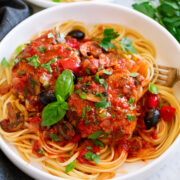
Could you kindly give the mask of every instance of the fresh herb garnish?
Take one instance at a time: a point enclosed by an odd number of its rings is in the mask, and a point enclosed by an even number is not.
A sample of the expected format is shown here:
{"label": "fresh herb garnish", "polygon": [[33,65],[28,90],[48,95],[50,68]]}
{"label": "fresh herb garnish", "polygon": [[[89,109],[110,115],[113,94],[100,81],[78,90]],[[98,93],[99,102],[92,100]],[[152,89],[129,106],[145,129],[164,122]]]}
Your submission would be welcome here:
{"label": "fresh herb garnish", "polygon": [[89,139],[97,139],[102,133],[102,131],[98,130],[100,131],[97,131],[94,133],[88,136]]}
{"label": "fresh herb garnish", "polygon": [[130,73],[129,76],[133,77],[137,77],[138,75],[138,73]]}
{"label": "fresh herb garnish", "polygon": [[19,76],[26,74],[25,73],[25,71],[23,69],[19,74]]}
{"label": "fresh herb garnish", "polygon": [[82,119],[84,119],[86,114],[86,108],[83,108],[82,115]]}
{"label": "fresh herb garnish", "polygon": [[90,150],[94,149],[90,146],[86,147],[86,149]]}
{"label": "fresh herb garnish", "polygon": [[50,135],[51,140],[56,142],[60,142],[61,140],[58,135],[55,134],[50,132],[49,137]]}
{"label": "fresh herb garnish", "polygon": [[96,154],[92,152],[89,151],[85,153],[84,158],[88,160],[93,160],[97,165],[99,161],[99,155]]}
{"label": "fresh herb garnish", "polygon": [[26,88],[24,88],[25,97],[26,97],[28,93],[28,89]]}
{"label": "fresh herb garnish", "polygon": [[28,64],[34,67],[35,69],[39,67],[40,63],[37,55],[36,53],[34,56],[26,58],[29,62]]}
{"label": "fresh herb garnish", "polygon": [[150,83],[148,88],[151,93],[154,94],[158,94],[159,93],[158,89],[155,84],[151,83]]}
{"label": "fresh herb garnish", "polygon": [[119,94],[119,97],[122,98],[124,96],[121,94]]}
{"label": "fresh herb garnish", "polygon": [[86,68],[86,71],[89,76],[91,74],[89,68]]}
{"label": "fresh herb garnish", "polygon": [[47,37],[50,38],[54,38],[54,36],[51,32],[49,33],[48,33]]}
{"label": "fresh herb garnish", "polygon": [[38,150],[37,153],[41,155],[45,154],[44,153],[42,150]]}
{"label": "fresh herb garnish", "polygon": [[77,90],[73,93],[78,94],[80,93],[80,90]]}
{"label": "fresh herb garnish", "polygon": [[155,6],[152,1],[148,0],[144,0],[143,2],[137,3],[132,5],[134,9],[135,9],[150,17],[158,22],[168,30],[180,43],[180,4],[179,0],[160,0],[158,6]]}
{"label": "fresh herb garnish", "polygon": [[116,116],[114,114],[110,117],[115,118]]}
{"label": "fresh herb garnish", "polygon": [[130,110],[134,110],[135,108],[136,107],[130,106]]}
{"label": "fresh herb garnish", "polygon": [[105,98],[103,98],[100,102],[96,102],[95,104],[95,108],[106,108],[110,107],[110,102],[107,102]]}
{"label": "fresh herb garnish", "polygon": [[98,74],[95,74],[95,82],[97,82],[104,85],[105,89],[107,90],[108,89],[108,85],[106,81],[105,83],[105,80],[101,78],[100,78]]}
{"label": "fresh herb garnish", "polygon": [[15,57],[22,51],[23,47],[23,45],[21,45],[17,47],[13,55]]}
{"label": "fresh herb garnish", "polygon": [[103,147],[104,145],[105,144],[101,141],[97,139],[92,141],[95,142],[93,143],[97,146]]}
{"label": "fresh herb garnish", "polygon": [[70,50],[73,49],[69,47],[65,49]]}
{"label": "fresh herb garnish", "polygon": [[87,105],[86,107],[86,111],[88,112],[93,109],[91,107]]}
{"label": "fresh herb garnish", "polygon": [[45,47],[44,46],[40,46],[38,50],[42,53],[46,52],[45,51]]}
{"label": "fresh herb garnish", "polygon": [[124,37],[123,37],[121,41],[120,42],[121,47],[124,52],[127,53],[128,51],[132,53],[138,53],[138,51],[133,47],[132,42],[131,40]]}
{"label": "fresh herb garnish", "polygon": [[4,57],[1,62],[1,66],[4,67],[9,67],[13,65],[5,59],[7,58]]}
{"label": "fresh herb garnish", "polygon": [[130,102],[128,103],[132,105],[134,103],[135,99],[132,97],[131,97],[128,102]]}
{"label": "fresh herb garnish", "polygon": [[102,71],[104,72],[104,74],[108,75],[112,75],[112,72],[106,70]]}
{"label": "fresh herb garnish", "polygon": [[36,84],[37,85],[39,83],[35,82],[37,81],[31,80],[31,87],[34,88]]}
{"label": "fresh herb garnish", "polygon": [[129,121],[131,121],[136,119],[136,117],[128,114],[127,116],[126,116]]}
{"label": "fresh herb garnish", "polygon": [[86,100],[86,93],[84,92],[83,91],[80,95],[81,99]]}
{"label": "fresh herb garnish", "polygon": [[52,72],[51,64],[55,62],[55,59],[51,59],[48,63],[44,64],[41,64],[41,68],[42,67],[48,71],[49,73],[53,73]]}
{"label": "fresh herb garnish", "polygon": [[98,68],[98,72],[102,69],[101,64]]}
{"label": "fresh herb garnish", "polygon": [[43,120],[41,124],[44,126],[50,126],[56,123],[62,119],[65,116],[66,112],[69,108],[68,103],[64,101],[68,98],[68,96],[73,92],[74,88],[74,85],[72,73],[70,70],[64,70],[60,75],[56,81],[55,89],[55,93],[57,100],[57,102],[54,102],[47,105],[43,110],[42,114],[42,118]]}
{"label": "fresh herb garnish", "polygon": [[74,161],[67,165],[65,169],[66,174],[67,173],[73,170],[74,169],[76,164],[76,160],[74,160]]}
{"label": "fresh herb garnish", "polygon": [[115,45],[110,42],[115,39],[119,36],[118,32],[115,32],[114,29],[105,29],[103,34],[103,38],[99,44],[99,46],[100,46],[106,51],[108,51],[110,49],[116,49]]}

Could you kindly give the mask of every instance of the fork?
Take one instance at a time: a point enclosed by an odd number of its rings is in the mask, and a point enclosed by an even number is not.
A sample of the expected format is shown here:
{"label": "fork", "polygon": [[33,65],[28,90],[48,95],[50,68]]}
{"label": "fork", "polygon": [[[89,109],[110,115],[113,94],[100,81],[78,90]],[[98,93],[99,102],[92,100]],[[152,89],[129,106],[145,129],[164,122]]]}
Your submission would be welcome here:
{"label": "fork", "polygon": [[163,85],[168,87],[172,87],[177,81],[180,81],[180,69],[175,68],[171,67],[169,67],[162,65],[157,65],[153,64],[153,66],[155,69],[155,74],[158,70],[159,71],[158,76],[156,82],[158,84]]}

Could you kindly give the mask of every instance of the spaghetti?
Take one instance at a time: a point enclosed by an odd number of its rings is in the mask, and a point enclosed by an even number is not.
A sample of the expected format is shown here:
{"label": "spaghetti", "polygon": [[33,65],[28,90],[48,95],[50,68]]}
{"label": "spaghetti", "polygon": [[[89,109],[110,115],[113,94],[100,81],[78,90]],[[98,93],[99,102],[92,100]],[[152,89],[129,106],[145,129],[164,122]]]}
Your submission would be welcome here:
{"label": "spaghetti", "polygon": [[153,45],[136,31],[117,24],[102,24],[87,28],[83,23],[71,20],[57,26],[53,30],[45,31],[23,46],[18,47],[13,58],[13,65],[4,58],[1,63],[0,82],[0,117],[1,121],[0,134],[9,142],[15,145],[24,160],[40,162],[44,170],[56,176],[71,179],[106,179],[114,177],[119,167],[124,163],[157,158],[173,143],[180,130],[180,109],[179,102],[173,94],[172,89],[154,84],[159,72],[154,68],[156,52]]}

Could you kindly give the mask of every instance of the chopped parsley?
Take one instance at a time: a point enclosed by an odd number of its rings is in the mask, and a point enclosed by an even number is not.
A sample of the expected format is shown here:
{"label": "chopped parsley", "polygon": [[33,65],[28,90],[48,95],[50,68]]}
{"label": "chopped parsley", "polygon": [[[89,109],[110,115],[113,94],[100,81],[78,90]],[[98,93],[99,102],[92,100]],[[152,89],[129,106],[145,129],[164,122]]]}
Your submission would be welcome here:
{"label": "chopped parsley", "polygon": [[76,90],[75,93],[75,94],[79,94],[80,92],[80,90]]}
{"label": "chopped parsley", "polygon": [[129,121],[131,122],[131,121],[136,119],[136,117],[128,114],[127,116],[126,116]]}
{"label": "chopped parsley", "polygon": [[97,139],[92,141],[95,142],[93,143],[97,146],[103,147],[104,145],[105,144],[101,141]]}
{"label": "chopped parsley", "polygon": [[84,100],[86,100],[86,93],[84,92],[83,91],[80,95],[80,97]]}
{"label": "chopped parsley", "polygon": [[121,47],[122,49],[125,53],[129,52],[134,53],[138,53],[138,51],[133,47],[132,42],[131,40],[124,37],[123,37],[121,41],[120,42]]}
{"label": "chopped parsley", "polygon": [[124,96],[121,94],[118,96],[121,98]]}
{"label": "chopped parsley", "polygon": [[128,103],[132,105],[134,103],[135,99],[132,97],[131,97],[128,102],[130,102]]}
{"label": "chopped parsley", "polygon": [[48,33],[47,37],[50,38],[54,38],[54,36],[51,32],[49,33]]}
{"label": "chopped parsley", "polygon": [[98,72],[102,69],[101,64],[98,68]]}
{"label": "chopped parsley", "polygon": [[60,142],[61,140],[58,135],[55,134],[50,132],[49,137],[50,135],[51,140],[56,142]]}
{"label": "chopped parsley", "polygon": [[25,73],[25,71],[23,69],[19,74],[19,76],[26,74]]}
{"label": "chopped parsley", "polygon": [[112,117],[113,118],[117,117],[113,114]]}
{"label": "chopped parsley", "polygon": [[65,49],[70,50],[73,49],[69,47]]}
{"label": "chopped parsley", "polygon": [[51,64],[55,62],[55,59],[51,59],[47,64],[41,64],[41,68],[42,67],[48,71],[49,73],[53,73],[52,72]]}
{"label": "chopped parsley", "polygon": [[98,131],[97,131],[94,133],[88,136],[89,139],[93,139],[93,140],[98,138],[102,133],[102,131],[100,130]]}
{"label": "chopped parsley", "polygon": [[93,109],[91,107],[87,105],[86,107],[86,111],[88,112]]}
{"label": "chopped parsley", "polygon": [[95,74],[95,81],[99,83],[104,85],[104,86],[107,91],[108,85],[106,81],[105,83],[105,80],[101,78],[100,78],[98,74]]}
{"label": "chopped parsley", "polygon": [[84,156],[86,160],[93,160],[97,165],[99,161],[99,155],[96,154],[92,152],[88,151],[89,152],[86,152]]}
{"label": "chopped parsley", "polygon": [[109,101],[108,103],[104,97],[100,102],[96,102],[95,104],[95,108],[107,108],[111,106]]}
{"label": "chopped parsley", "polygon": [[94,149],[90,146],[86,147],[86,149],[90,150]]}
{"label": "chopped parsley", "polygon": [[76,160],[74,160],[74,161],[67,165],[65,169],[66,174],[67,173],[73,170],[74,169],[76,164]]}
{"label": "chopped parsley", "polygon": [[42,53],[46,52],[45,51],[45,47],[44,46],[40,46],[38,50]]}
{"label": "chopped parsley", "polygon": [[28,92],[27,88],[24,88],[25,98],[27,96]]}
{"label": "chopped parsley", "polygon": [[133,77],[137,77],[138,75],[138,73],[130,73],[129,76]]}
{"label": "chopped parsley", "polygon": [[42,150],[38,150],[37,153],[41,155],[45,154],[44,153]]}
{"label": "chopped parsley", "polygon": [[86,71],[89,76],[91,74],[89,68],[86,68]]}
{"label": "chopped parsley", "polygon": [[36,84],[37,85],[39,83],[35,82],[37,81],[31,80],[31,87],[34,88]]}
{"label": "chopped parsley", "polygon": [[112,75],[112,72],[106,70],[102,71],[104,72],[104,74],[108,75]]}
{"label": "chopped parsley", "polygon": [[83,108],[82,115],[82,119],[84,119],[86,114],[86,108]]}
{"label": "chopped parsley", "polygon": [[29,62],[28,64],[34,67],[35,69],[39,67],[40,63],[37,55],[36,53],[34,56],[26,58]]}
{"label": "chopped parsley", "polygon": [[158,94],[159,93],[158,89],[155,84],[151,83],[150,83],[148,88],[151,93],[154,94]]}
{"label": "chopped parsley", "polygon": [[103,38],[100,42],[99,45],[101,47],[106,51],[108,51],[110,49],[116,49],[115,45],[110,42],[115,39],[119,36],[118,32],[115,32],[114,29],[110,28],[112,29],[104,29]]}

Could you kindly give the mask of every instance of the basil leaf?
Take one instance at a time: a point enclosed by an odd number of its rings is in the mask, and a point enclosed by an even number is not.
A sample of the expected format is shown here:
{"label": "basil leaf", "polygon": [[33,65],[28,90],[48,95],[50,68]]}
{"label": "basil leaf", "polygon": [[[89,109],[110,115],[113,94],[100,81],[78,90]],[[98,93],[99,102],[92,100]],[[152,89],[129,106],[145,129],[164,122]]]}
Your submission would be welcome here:
{"label": "basil leaf", "polygon": [[74,169],[76,164],[76,160],[74,160],[74,161],[67,165],[65,169],[66,174],[67,173],[73,170]]}
{"label": "basil leaf", "polygon": [[151,83],[150,83],[148,88],[151,93],[154,94],[158,94],[159,93],[158,89],[155,84]]}
{"label": "basil leaf", "polygon": [[25,73],[25,71],[23,69],[20,74],[19,72],[19,76],[26,74]]}
{"label": "basil leaf", "polygon": [[61,2],[61,0],[53,0],[53,2]]}
{"label": "basil leaf", "polygon": [[63,105],[62,105],[58,102],[54,102],[49,104],[43,109],[42,116],[43,121],[40,123],[44,126],[50,126],[57,123],[59,121],[65,116],[66,112],[67,111],[63,109]]}
{"label": "basil leaf", "polygon": [[89,151],[85,153],[84,158],[87,160],[91,160],[92,158],[93,153]]}
{"label": "basil leaf", "polygon": [[94,133],[88,136],[89,139],[97,139],[102,133],[102,131],[100,130],[98,131],[97,131]]}
{"label": "basil leaf", "polygon": [[73,91],[74,89],[74,85],[72,73],[70,70],[64,70],[60,75],[57,80],[56,83],[55,88],[55,92],[56,96],[59,95],[65,100],[66,100]]}
{"label": "basil leaf", "polygon": [[58,142],[62,141],[61,140],[58,135],[55,134],[50,132],[50,134],[49,134],[52,141]]}
{"label": "basil leaf", "polygon": [[83,91],[80,95],[81,99],[86,100],[86,93],[84,92]]}

